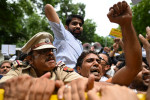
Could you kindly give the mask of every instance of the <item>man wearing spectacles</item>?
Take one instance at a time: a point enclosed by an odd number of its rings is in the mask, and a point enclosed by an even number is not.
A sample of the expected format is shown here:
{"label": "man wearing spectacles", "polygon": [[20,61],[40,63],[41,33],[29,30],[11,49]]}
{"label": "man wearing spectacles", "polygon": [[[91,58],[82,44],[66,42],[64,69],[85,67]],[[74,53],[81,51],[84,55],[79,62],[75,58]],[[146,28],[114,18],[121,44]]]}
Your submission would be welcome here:
{"label": "man wearing spectacles", "polygon": [[111,77],[113,77],[107,74],[107,73],[111,68],[112,61],[111,60],[109,56],[109,55],[101,53],[100,52],[99,56],[101,59],[101,63],[103,75],[100,80],[101,81],[105,81],[109,79]]}
{"label": "man wearing spectacles", "polygon": [[13,77],[22,75],[27,74],[33,77],[37,78],[42,76],[48,72],[50,72],[50,73],[52,77],[49,78],[52,80],[62,80],[66,83],[78,78],[83,77],[78,74],[71,68],[66,67],[64,63],[60,62],[61,63],[56,63],[56,59],[54,54],[56,51],[56,47],[54,47],[52,43],[53,41],[53,37],[50,33],[44,32],[40,32],[36,34],[35,34],[21,49],[23,53],[27,54],[27,56],[26,58],[29,63],[29,65],[25,65],[27,64],[18,60],[14,61],[13,64],[13,69],[4,77],[0,80],[0,82],[3,82]]}

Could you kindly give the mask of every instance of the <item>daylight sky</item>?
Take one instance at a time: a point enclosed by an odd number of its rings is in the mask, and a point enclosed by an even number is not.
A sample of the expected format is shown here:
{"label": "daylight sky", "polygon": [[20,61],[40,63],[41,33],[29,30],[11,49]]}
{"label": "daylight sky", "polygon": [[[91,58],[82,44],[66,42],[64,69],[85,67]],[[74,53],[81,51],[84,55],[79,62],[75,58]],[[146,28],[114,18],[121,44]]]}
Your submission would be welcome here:
{"label": "daylight sky", "polygon": [[[91,19],[95,22],[97,26],[96,30],[96,34],[97,32],[99,36],[104,36],[104,37],[108,36],[112,28],[117,28],[118,26],[118,24],[112,23],[108,20],[107,15],[108,12],[110,7],[114,4],[122,0],[73,0],[73,3],[77,3],[80,2],[85,4],[86,5],[85,12],[86,12],[85,19]],[[131,0],[124,0],[128,2],[129,5],[131,2]]]}

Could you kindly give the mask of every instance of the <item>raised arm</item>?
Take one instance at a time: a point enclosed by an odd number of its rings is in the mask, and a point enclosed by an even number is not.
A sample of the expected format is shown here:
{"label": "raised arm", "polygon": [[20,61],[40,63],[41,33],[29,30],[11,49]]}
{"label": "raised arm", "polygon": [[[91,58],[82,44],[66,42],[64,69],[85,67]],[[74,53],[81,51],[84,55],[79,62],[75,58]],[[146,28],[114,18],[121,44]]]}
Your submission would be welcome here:
{"label": "raised arm", "polygon": [[[114,51],[110,52],[109,56],[112,57],[113,57],[119,48],[119,40],[121,39],[116,38],[115,37],[113,46],[113,50]],[[118,41],[115,41],[116,40]]]}
{"label": "raised arm", "polygon": [[147,41],[150,40],[150,29],[149,25],[146,29],[147,35],[146,33],[146,38],[144,38],[140,33],[139,38],[143,45],[143,47],[146,51],[146,58],[149,65],[150,65],[150,43]]}
{"label": "raised arm", "polygon": [[49,21],[55,22],[59,24],[60,22],[60,20],[57,14],[52,5],[48,4],[46,4],[45,7],[45,14]]}
{"label": "raised arm", "polygon": [[119,2],[111,7],[109,12],[107,16],[111,22],[118,23],[121,27],[123,39],[124,47],[125,57],[126,63],[126,67],[124,67],[117,72],[112,79],[112,83],[116,83],[122,85],[126,85],[128,86],[132,81],[138,73],[142,68],[141,63],[142,65],[142,59],[141,48],[138,40],[136,34],[135,30],[132,23],[132,12],[128,4],[124,1],[123,2]]}

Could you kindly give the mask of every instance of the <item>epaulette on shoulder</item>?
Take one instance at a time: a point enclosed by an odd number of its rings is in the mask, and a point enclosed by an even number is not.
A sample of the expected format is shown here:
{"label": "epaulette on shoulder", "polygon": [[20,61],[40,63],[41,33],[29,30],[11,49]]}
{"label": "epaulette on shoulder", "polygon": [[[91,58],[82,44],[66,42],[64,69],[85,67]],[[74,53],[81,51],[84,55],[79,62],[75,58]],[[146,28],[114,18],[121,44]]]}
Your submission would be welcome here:
{"label": "epaulette on shoulder", "polygon": [[70,68],[66,66],[63,68],[63,71],[69,72],[73,72],[75,70],[72,68]]}
{"label": "epaulette on shoulder", "polygon": [[59,61],[56,65],[57,67],[61,67],[61,66],[65,65],[65,63],[61,61]]}
{"label": "epaulette on shoulder", "polygon": [[16,68],[20,66],[27,66],[20,60],[16,60],[12,62],[12,66]]}

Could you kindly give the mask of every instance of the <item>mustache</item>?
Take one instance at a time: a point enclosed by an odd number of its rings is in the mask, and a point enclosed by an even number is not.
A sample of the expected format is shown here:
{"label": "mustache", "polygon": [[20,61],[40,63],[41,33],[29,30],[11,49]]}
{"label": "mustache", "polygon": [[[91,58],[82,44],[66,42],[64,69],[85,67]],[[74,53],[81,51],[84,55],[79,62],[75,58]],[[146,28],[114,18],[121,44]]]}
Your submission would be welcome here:
{"label": "mustache", "polygon": [[96,66],[94,66],[90,68],[91,71],[95,71],[100,72],[100,69]]}
{"label": "mustache", "polygon": [[46,59],[45,61],[55,60],[55,57],[53,55],[49,55]]}
{"label": "mustache", "polygon": [[80,30],[80,28],[77,28],[73,30],[73,32],[77,30]]}
{"label": "mustache", "polygon": [[143,80],[147,78],[150,78],[150,74],[146,73],[142,75],[142,78]]}

